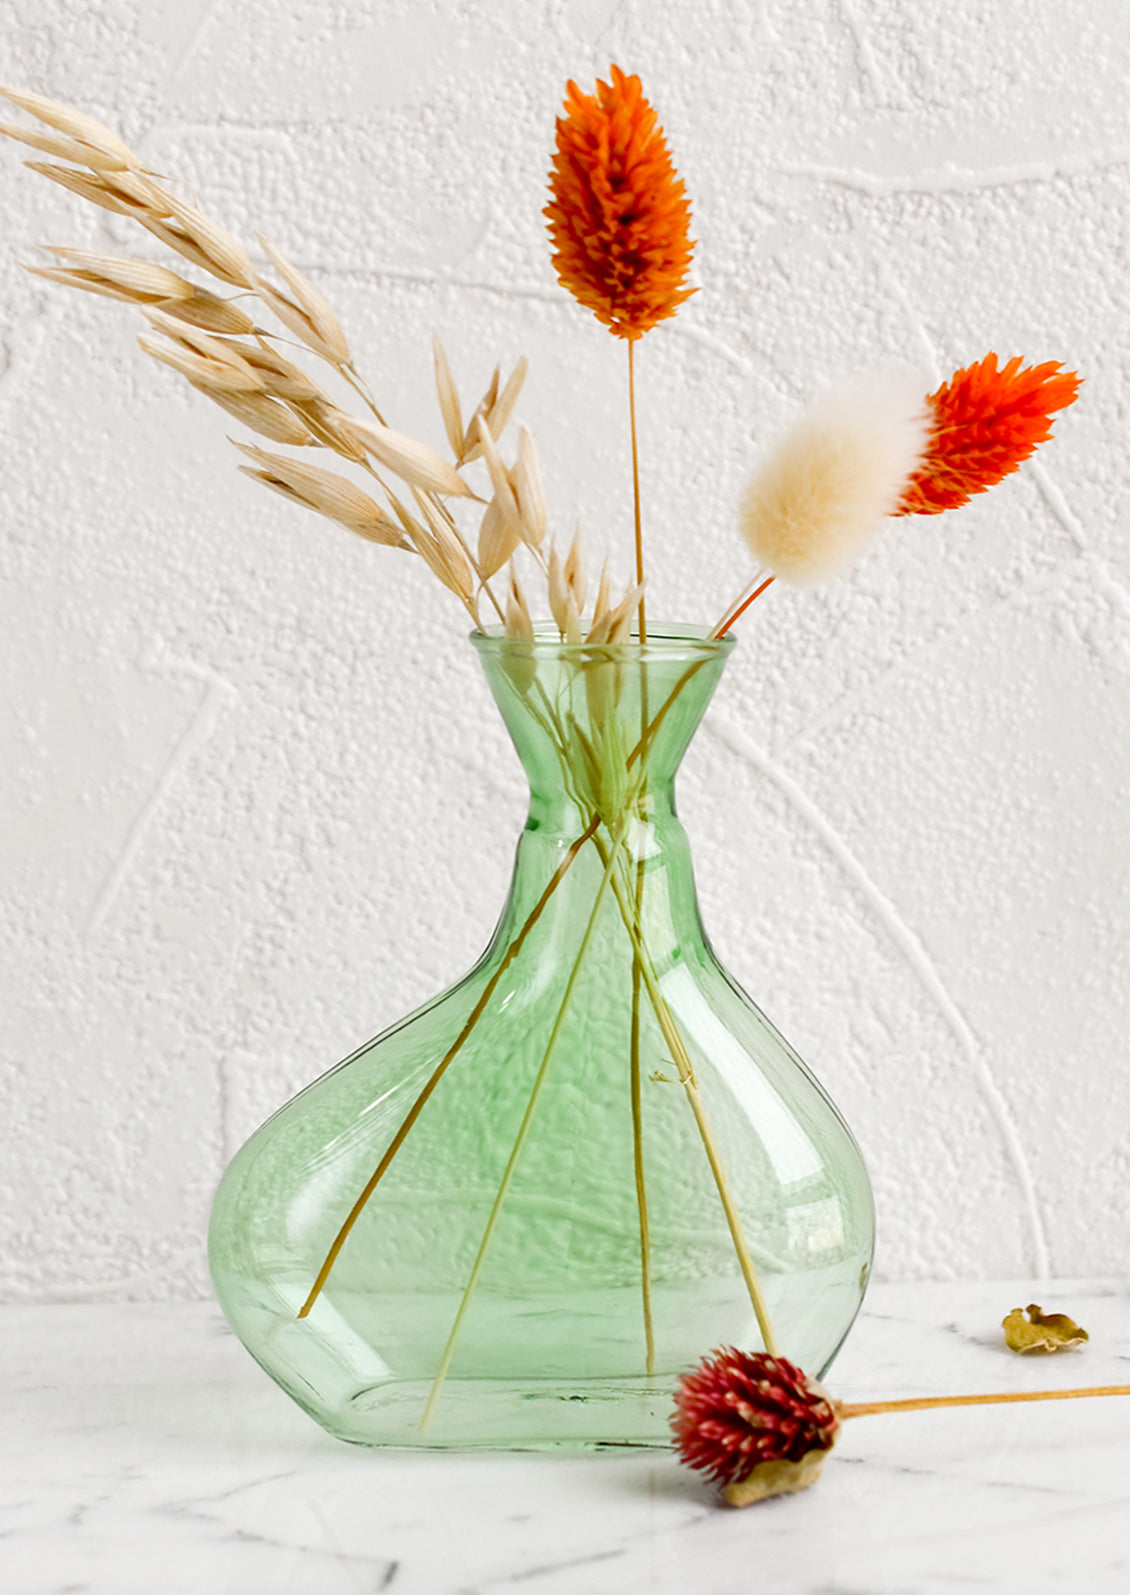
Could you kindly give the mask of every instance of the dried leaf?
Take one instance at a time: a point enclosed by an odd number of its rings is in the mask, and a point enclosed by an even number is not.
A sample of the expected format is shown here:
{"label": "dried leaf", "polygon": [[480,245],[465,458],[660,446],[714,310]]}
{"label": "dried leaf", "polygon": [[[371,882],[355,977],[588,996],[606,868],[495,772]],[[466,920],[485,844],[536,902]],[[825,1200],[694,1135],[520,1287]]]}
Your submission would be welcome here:
{"label": "dried leaf", "polygon": [[236,240],[201,210],[172,195],[166,194],[170,214],[178,228],[193,241],[211,263],[211,271],[235,285],[248,289],[254,286],[255,273],[251,261]]}
{"label": "dried leaf", "polygon": [[257,353],[256,346],[218,337],[202,328],[169,315],[163,308],[154,305],[145,308],[144,313],[146,319],[154,329],[163,334],[173,342],[232,370],[249,381],[232,385],[234,391],[265,391],[269,386],[265,377],[248,357],[248,353]]}
{"label": "dried leaf", "polygon": [[288,401],[290,408],[305,424],[318,442],[357,463],[363,463],[367,457],[364,451],[349,434],[348,425],[350,418],[347,412],[341,410],[329,400],[316,398],[307,400],[292,399]]}
{"label": "dried leaf", "polygon": [[770,1460],[757,1464],[746,1478],[724,1485],[723,1495],[730,1506],[740,1508],[777,1495],[792,1493],[811,1486],[819,1475],[830,1448],[810,1450],[796,1462],[785,1459]]}
{"label": "dried leaf", "polygon": [[574,599],[578,612],[583,612],[587,596],[587,567],[583,534],[579,525],[564,565],[564,580]]}
{"label": "dried leaf", "polygon": [[637,613],[644,590],[644,583],[630,587],[621,601],[609,616],[608,641],[614,644],[621,644],[630,641],[632,624],[633,619]]}
{"label": "dried leaf", "polygon": [[276,442],[293,446],[307,446],[315,441],[306,427],[288,408],[265,396],[225,393],[192,380],[192,386],[202,393],[251,430]]}
{"label": "dried leaf", "polygon": [[593,619],[594,628],[606,619],[610,612],[611,607],[610,598],[610,579],[607,561],[605,561],[601,574],[596,599],[594,604]]}
{"label": "dried leaf", "polygon": [[[79,172],[71,168],[55,166],[39,162],[29,161],[24,163],[28,168],[97,205],[118,214],[130,216],[151,228],[152,217],[148,205],[126,194],[122,184],[107,177]],[[119,177],[128,175],[122,172]]]}
{"label": "dried leaf", "polygon": [[1005,1341],[1010,1350],[1022,1354],[1037,1352],[1053,1353],[1065,1348],[1084,1344],[1089,1338],[1089,1334],[1065,1314],[1056,1313],[1045,1315],[1039,1305],[1031,1304],[1027,1307],[1028,1320],[1024,1317],[1025,1310],[1019,1307],[1011,1311],[1002,1322]]}
{"label": "dried leaf", "polygon": [[519,437],[519,447],[514,486],[521,520],[523,539],[531,548],[538,548],[544,539],[547,522],[547,513],[535,443],[530,433],[522,427]]}
{"label": "dried leaf", "polygon": [[475,420],[476,437],[487,465],[495,501],[510,530],[516,541],[521,539],[523,528],[518,503],[509,474],[483,418],[479,416]]}
{"label": "dried leaf", "polygon": [[46,250],[62,259],[70,269],[90,278],[100,279],[124,290],[135,300],[153,302],[170,299],[182,300],[191,298],[195,291],[194,286],[183,278],[161,266],[127,257],[112,256],[60,246],[43,246]]}
{"label": "dried leaf", "polygon": [[481,522],[478,540],[478,562],[480,579],[488,582],[510,558],[517,547],[519,540],[514,529],[514,524],[500,508],[496,497],[489,503]]}
{"label": "dried leaf", "polygon": [[548,597],[551,613],[560,633],[566,634],[570,596],[564,578],[561,562],[555,546],[551,546],[547,569],[547,583]]}
{"label": "dried leaf", "polygon": [[501,436],[509,422],[526,377],[528,366],[527,357],[522,357],[517,363],[500,395],[489,406],[486,418],[491,435],[496,440]]}
{"label": "dried leaf", "polygon": [[201,288],[196,288],[190,298],[160,302],[155,307],[176,319],[210,332],[237,336],[252,333],[256,327],[254,321],[232,302]]}
{"label": "dried leaf", "polygon": [[106,126],[87,114],[65,104],[37,95],[0,86],[0,95],[47,125],[106,154],[118,157],[124,167],[139,167],[141,163],[128,147]]}
{"label": "dried leaf", "polygon": [[405,435],[374,422],[350,418],[347,430],[371,455],[413,487],[445,495],[474,497],[472,491],[449,463],[433,449]]}
{"label": "dried leaf", "polygon": [[507,636],[532,643],[536,639],[527,601],[516,574],[512,571],[507,597],[504,631]]}
{"label": "dried leaf", "polygon": [[91,275],[59,268],[24,266],[28,273],[59,284],[105,297],[115,301],[135,305],[139,302],[135,295]]}
{"label": "dried leaf", "polygon": [[87,142],[59,134],[47,134],[0,122],[0,133],[29,147],[34,148],[60,159],[71,161],[101,171],[122,171],[127,163],[120,157]]}
{"label": "dried leaf", "polygon": [[464,434],[459,396],[445,351],[437,332],[433,332],[433,343],[435,376],[438,398],[446,434],[457,463],[461,463],[464,450]]}
{"label": "dried leaf", "polygon": [[[258,241],[264,252],[294,294],[297,304],[293,307],[306,316],[314,341],[311,345],[334,365],[348,365],[352,361],[349,345],[338,317],[324,297],[305,276],[262,235],[258,234]],[[262,278],[257,278],[258,286],[263,287]]]}
{"label": "dried leaf", "polygon": [[239,393],[262,392],[262,384],[253,374],[227,361],[216,360],[182,344],[153,339],[141,335],[137,341],[143,351],[187,377],[190,381],[222,392]]}
{"label": "dried leaf", "polygon": [[260,375],[267,389],[273,396],[283,400],[300,402],[318,400],[329,402],[326,394],[302,368],[280,353],[263,338],[259,338],[255,344],[234,340],[229,346],[252,369]]}
{"label": "dried leaf", "polygon": [[285,456],[279,456],[250,445],[235,442],[235,447],[253,462],[254,469],[246,472],[313,510],[326,516],[371,541],[397,547],[403,542],[399,529],[371,498],[346,479],[334,473]]}
{"label": "dried leaf", "polygon": [[482,452],[482,446],[479,440],[478,427],[479,419],[486,420],[498,397],[500,377],[500,367],[496,366],[487,390],[476,408],[466,429],[461,463],[469,463],[479,458]]}

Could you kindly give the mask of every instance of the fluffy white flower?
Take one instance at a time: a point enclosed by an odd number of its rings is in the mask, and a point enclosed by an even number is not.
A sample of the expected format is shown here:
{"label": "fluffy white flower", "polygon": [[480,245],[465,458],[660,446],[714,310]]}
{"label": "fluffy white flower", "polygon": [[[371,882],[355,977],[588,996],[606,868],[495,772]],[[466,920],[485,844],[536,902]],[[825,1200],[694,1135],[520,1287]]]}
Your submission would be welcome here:
{"label": "fluffy white flower", "polygon": [[924,381],[913,372],[899,369],[840,383],[813,403],[790,429],[751,480],[742,499],[740,526],[758,564],[786,582],[805,587],[835,576],[863,552],[897,504],[908,480],[923,459],[931,429]]}

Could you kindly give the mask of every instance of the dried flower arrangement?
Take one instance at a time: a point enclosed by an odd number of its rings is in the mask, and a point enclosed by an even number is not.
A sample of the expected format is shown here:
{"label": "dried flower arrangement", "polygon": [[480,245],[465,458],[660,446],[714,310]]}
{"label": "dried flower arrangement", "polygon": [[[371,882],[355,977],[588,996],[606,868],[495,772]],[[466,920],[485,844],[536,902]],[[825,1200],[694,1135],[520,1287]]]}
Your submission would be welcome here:
{"label": "dried flower arrangement", "polygon": [[[618,712],[623,649],[647,642],[646,579],[636,424],[635,344],[690,298],[690,208],[656,116],[637,79],[614,68],[591,96],[570,82],[557,130],[546,216],[559,282],[627,347],[635,558],[634,580],[614,599],[606,565],[592,601],[581,535],[560,550],[552,537],[534,439],[523,427],[508,461],[506,438],[527,371],[522,359],[504,380],[500,367],[468,416],[439,336],[434,343],[434,379],[449,457],[391,427],[358,369],[340,320],[322,295],[267,239],[258,238],[265,269],[200,208],[185,201],[107,128],[84,113],[37,95],[0,90],[47,131],[3,124],[0,132],[67,165],[28,161],[29,167],[95,205],[130,219],[222,290],[148,260],[53,247],[53,265],[31,269],[47,280],[138,307],[149,325],[138,344],[251,432],[306,457],[237,441],[250,478],[373,543],[418,555],[479,628],[484,602],[514,646],[507,665],[518,693],[534,694],[534,671],[521,652],[548,634],[534,616],[543,606],[553,618],[548,636],[582,648],[586,723],[546,701],[538,710],[588,824],[569,846],[452,1044],[434,1068],[339,1228],[296,1316],[309,1316],[359,1218],[564,877],[590,842],[604,867],[589,923],[426,1404],[425,1426],[438,1400],[606,890],[614,897],[633,951],[630,1073],[647,1372],[655,1371],[640,1114],[639,1014],[645,1001],[654,1016],[694,1117],[766,1352],[720,1351],[681,1383],[675,1422],[677,1448],[688,1463],[720,1480],[738,1504],[810,1484],[844,1417],[937,1401],[844,1407],[782,1358],[688,1050],[661,989],[643,924],[644,864],[627,858],[627,830],[646,793],[649,748],[686,679],[658,706],[649,705],[645,682],[632,726]],[[845,382],[813,403],[757,468],[743,496],[738,522],[757,569],[707,635],[721,639],[776,579],[803,587],[830,578],[863,553],[888,518],[953,510],[1005,478],[1050,435],[1052,415],[1074,401],[1080,380],[1054,362],[1029,366],[989,354],[925,395],[922,381],[902,371]],[[294,358],[294,339],[352,396],[344,404]],[[355,477],[308,462],[317,449],[337,457]],[[532,582],[543,583],[544,600],[531,604]],[[477,528],[458,518],[473,503]]]}

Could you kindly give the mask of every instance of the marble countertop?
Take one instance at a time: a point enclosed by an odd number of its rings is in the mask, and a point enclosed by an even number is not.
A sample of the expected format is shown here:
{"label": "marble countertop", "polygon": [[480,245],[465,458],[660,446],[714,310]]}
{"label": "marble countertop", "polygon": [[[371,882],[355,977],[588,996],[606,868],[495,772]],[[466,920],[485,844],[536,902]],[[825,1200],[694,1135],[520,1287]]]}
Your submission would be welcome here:
{"label": "marble countertop", "polygon": [[[1130,1590],[1130,1397],[934,1411],[853,1419],[814,1489],[742,1511],[720,1507],[710,1487],[661,1452],[466,1455],[361,1450],[325,1437],[253,1364],[209,1302],[161,1305],[64,1305],[0,1308],[0,1340],[8,1373],[1,1435],[0,1587],[9,1595],[445,1595],[636,1595],[925,1595],[962,1590],[1070,1589],[1093,1595]],[[827,1383],[844,1400],[1130,1382],[1130,1283],[877,1285]],[[1006,1310],[1032,1301],[1076,1316],[1092,1333],[1089,1346],[1050,1357],[1017,1357],[1005,1350],[998,1325]]]}

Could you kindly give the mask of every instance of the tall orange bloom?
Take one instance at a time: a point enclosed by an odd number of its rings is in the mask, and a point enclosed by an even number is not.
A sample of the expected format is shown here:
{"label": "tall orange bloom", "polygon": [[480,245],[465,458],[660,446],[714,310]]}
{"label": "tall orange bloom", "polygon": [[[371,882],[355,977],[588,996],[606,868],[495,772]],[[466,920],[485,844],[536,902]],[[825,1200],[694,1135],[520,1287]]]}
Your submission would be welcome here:
{"label": "tall orange bloom", "polygon": [[996,353],[989,353],[982,361],[957,372],[927,400],[934,416],[934,431],[922,464],[910,479],[894,515],[934,514],[966,504],[972,495],[987,490],[1013,471],[1051,436],[1051,415],[1074,401],[1081,382],[1076,373],[1064,372],[1059,361],[1022,369],[1022,357],[1015,357],[998,370]]}
{"label": "tall orange bloom", "polygon": [[552,203],[545,209],[559,282],[618,337],[634,342],[661,320],[669,318],[694,290],[683,288],[694,246],[688,235],[690,211],[683,183],[677,176],[654,110],[641,92],[640,79],[611,66],[611,84],[598,80],[596,96],[583,94],[572,80],[566,85],[565,114],[556,124],[556,150],[550,175]]}

